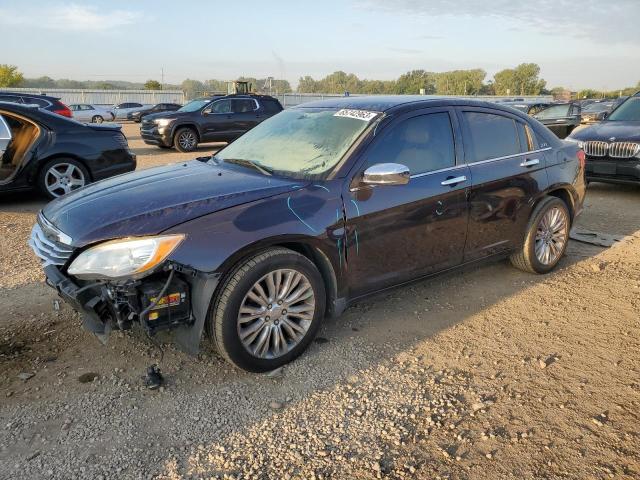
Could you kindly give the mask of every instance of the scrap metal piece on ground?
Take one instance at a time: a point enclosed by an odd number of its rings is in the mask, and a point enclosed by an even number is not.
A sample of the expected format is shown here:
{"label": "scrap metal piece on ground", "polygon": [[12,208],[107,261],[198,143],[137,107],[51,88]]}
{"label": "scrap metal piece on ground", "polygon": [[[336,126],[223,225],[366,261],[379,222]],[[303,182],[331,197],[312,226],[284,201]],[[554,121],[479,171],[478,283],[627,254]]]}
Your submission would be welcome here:
{"label": "scrap metal piece on ground", "polygon": [[615,235],[582,229],[572,229],[570,233],[570,239],[581,242],[603,247],[609,247],[613,246],[615,242],[623,241],[624,236],[620,235]]}

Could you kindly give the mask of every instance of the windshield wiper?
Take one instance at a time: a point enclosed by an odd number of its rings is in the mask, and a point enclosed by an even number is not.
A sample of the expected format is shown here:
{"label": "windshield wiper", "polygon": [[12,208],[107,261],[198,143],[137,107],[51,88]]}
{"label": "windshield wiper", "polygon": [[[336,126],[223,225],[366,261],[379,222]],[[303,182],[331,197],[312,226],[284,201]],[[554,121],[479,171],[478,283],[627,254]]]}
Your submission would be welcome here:
{"label": "windshield wiper", "polygon": [[273,169],[271,169],[262,165],[257,162],[249,160],[243,159],[231,159],[227,158],[223,161],[230,163],[234,163],[239,165],[253,168],[259,171],[264,174],[269,176],[273,175]]}

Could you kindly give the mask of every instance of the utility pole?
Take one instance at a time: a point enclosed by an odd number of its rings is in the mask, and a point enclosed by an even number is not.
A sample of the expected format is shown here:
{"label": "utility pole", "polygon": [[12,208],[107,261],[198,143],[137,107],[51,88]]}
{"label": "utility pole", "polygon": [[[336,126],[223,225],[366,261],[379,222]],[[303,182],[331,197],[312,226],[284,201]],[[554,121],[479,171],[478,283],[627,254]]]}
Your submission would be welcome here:
{"label": "utility pole", "polygon": [[161,90],[164,90],[164,69],[165,68],[161,67]]}

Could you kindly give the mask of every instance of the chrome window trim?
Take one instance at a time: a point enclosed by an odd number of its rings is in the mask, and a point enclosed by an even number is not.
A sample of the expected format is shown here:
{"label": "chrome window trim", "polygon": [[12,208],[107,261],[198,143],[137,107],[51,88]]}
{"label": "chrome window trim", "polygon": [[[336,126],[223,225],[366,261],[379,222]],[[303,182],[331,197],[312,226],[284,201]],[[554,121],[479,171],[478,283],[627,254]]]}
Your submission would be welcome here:
{"label": "chrome window trim", "polygon": [[250,113],[259,110],[260,106],[256,99],[252,98],[221,98],[213,101],[204,108],[206,109],[212,107],[216,103],[224,101],[229,101],[233,110],[233,100],[251,100],[255,103],[255,108],[249,112],[235,112],[233,111],[225,113],[215,113],[211,111],[207,114],[216,115],[230,115],[238,113]]}
{"label": "chrome window trim", "polygon": [[552,147],[548,147],[540,149],[504,156],[500,157],[496,157],[489,159],[468,163],[466,164],[469,166],[487,163],[513,158],[519,157],[525,155],[539,153],[552,150]]}
{"label": "chrome window trim", "polygon": [[450,171],[467,167],[467,165],[463,164],[459,164],[461,165],[457,165],[427,172],[416,174],[410,176],[411,179],[416,178],[418,178],[434,174]]}

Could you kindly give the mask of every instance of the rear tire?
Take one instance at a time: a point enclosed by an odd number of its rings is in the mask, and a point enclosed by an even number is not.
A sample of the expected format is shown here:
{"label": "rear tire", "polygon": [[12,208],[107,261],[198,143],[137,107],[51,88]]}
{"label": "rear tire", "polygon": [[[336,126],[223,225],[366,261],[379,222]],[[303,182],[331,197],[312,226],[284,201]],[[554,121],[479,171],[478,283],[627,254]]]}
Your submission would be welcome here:
{"label": "rear tire", "polygon": [[554,269],[564,254],[569,240],[569,233],[571,226],[571,219],[567,205],[560,199],[556,197],[545,197],[534,209],[528,224],[524,243],[521,250],[511,255],[510,260],[513,266],[528,273],[545,274]]}
{"label": "rear tire", "polygon": [[39,189],[50,199],[56,198],[87,185],[91,182],[89,173],[85,166],[77,160],[66,158],[57,158],[50,161],[41,169],[37,180]]}
{"label": "rear tire", "polygon": [[325,305],[325,287],[319,271],[309,259],[299,253],[283,248],[273,248],[254,255],[243,261],[231,271],[221,285],[206,324],[207,332],[221,355],[237,367],[252,372],[271,371],[295,359],[306,349],[315,336],[324,317]]}
{"label": "rear tire", "polygon": [[98,115],[96,115],[92,117],[91,122],[94,123],[99,124],[103,123],[104,120],[102,116]]}
{"label": "rear tire", "polygon": [[174,146],[178,151],[186,153],[194,151],[197,147],[198,143],[198,139],[197,134],[192,128],[186,127],[185,128],[181,128],[175,133],[174,140]]}

